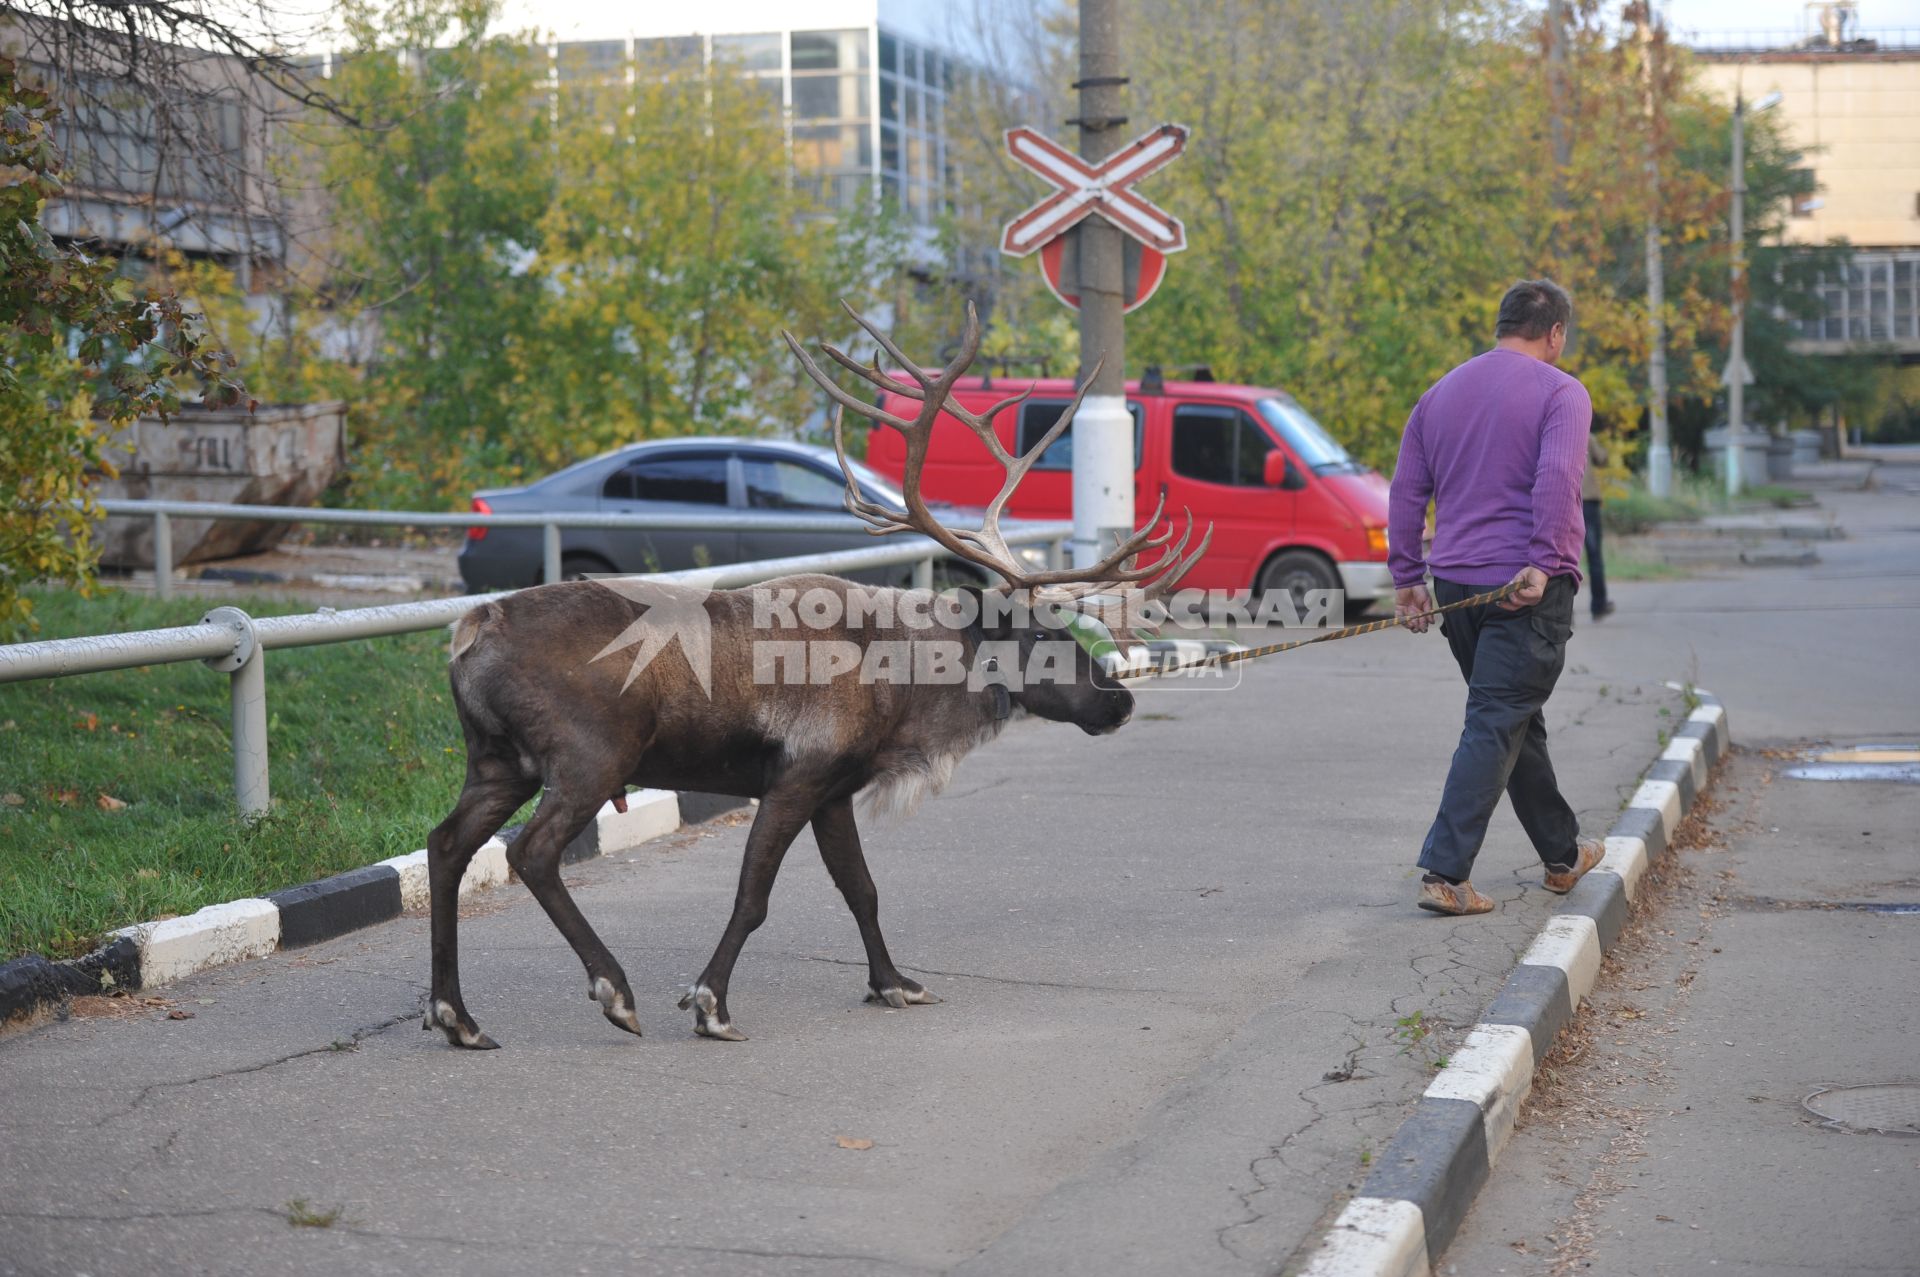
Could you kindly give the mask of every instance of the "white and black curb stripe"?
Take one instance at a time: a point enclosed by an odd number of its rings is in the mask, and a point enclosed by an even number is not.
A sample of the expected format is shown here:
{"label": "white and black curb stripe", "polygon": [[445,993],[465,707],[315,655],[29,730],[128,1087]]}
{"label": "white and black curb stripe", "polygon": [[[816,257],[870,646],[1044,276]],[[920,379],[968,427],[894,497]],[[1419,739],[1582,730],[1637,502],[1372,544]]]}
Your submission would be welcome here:
{"label": "white and black curb stripe", "polygon": [[[137,989],[166,984],[218,965],[316,943],[382,922],[428,904],[427,852],[421,850],[293,888],[205,907],[190,915],[122,928],[110,934],[110,943],[83,958],[57,963],[34,954],[0,965],[0,1025],[75,996],[116,988]],[[561,855],[569,863],[624,850],[745,805],[748,800],[706,793],[643,790],[627,795],[624,814],[609,802]],[[515,831],[503,831],[476,853],[461,883],[462,895],[508,881],[507,845]]]}
{"label": "white and black curb stripe", "polygon": [[1730,745],[1725,709],[1716,697],[1696,692],[1700,702],[1656,760],[1607,835],[1605,859],[1570,891],[1533,941],[1459,1051],[1450,1057],[1303,1268],[1303,1277],[1426,1277],[1444,1251],[1504,1147],[1537,1066],[1597,979],[1602,956],[1619,935],[1652,857],[1660,856]]}

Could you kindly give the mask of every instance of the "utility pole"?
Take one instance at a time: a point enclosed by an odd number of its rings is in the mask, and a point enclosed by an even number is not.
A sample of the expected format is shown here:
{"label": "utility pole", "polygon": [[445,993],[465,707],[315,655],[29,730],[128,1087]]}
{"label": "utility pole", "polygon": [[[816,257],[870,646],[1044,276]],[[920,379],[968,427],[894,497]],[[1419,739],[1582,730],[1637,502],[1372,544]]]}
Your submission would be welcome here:
{"label": "utility pole", "polygon": [[1569,87],[1566,49],[1568,15],[1567,0],[1549,0],[1547,13],[1548,31],[1548,46],[1547,50],[1550,111],[1550,136],[1554,169],[1553,201],[1556,210],[1564,214],[1570,206],[1566,182],[1571,160],[1571,145],[1568,112]]}
{"label": "utility pole", "polygon": [[1664,275],[1661,212],[1659,79],[1655,61],[1659,46],[1650,18],[1651,0],[1641,0],[1634,17],[1641,50],[1647,132],[1647,154],[1646,165],[1648,206],[1645,227],[1649,353],[1648,362],[1649,429],[1650,433],[1647,476],[1650,491],[1661,498],[1670,495],[1672,457],[1667,414],[1668,390],[1664,316]]}
{"label": "utility pole", "polygon": [[[1077,413],[1072,430],[1073,559],[1076,565],[1092,564],[1134,528],[1135,511],[1132,419],[1126,405],[1123,303],[1124,281],[1123,236],[1116,227],[1096,213],[1077,226],[1080,300],[1080,375],[1084,379],[1098,360],[1101,366]],[[1102,161],[1125,139],[1122,89],[1128,80],[1120,72],[1120,21],[1118,0],[1079,0],[1079,100],[1080,156],[1094,165]]]}
{"label": "utility pole", "polygon": [[1745,261],[1744,234],[1744,199],[1747,189],[1744,174],[1744,128],[1747,104],[1737,90],[1732,125],[1731,284],[1732,325],[1729,357],[1726,369],[1729,415],[1726,460],[1726,492],[1730,498],[1738,495],[1742,486],[1741,466],[1746,368],[1744,357]]}

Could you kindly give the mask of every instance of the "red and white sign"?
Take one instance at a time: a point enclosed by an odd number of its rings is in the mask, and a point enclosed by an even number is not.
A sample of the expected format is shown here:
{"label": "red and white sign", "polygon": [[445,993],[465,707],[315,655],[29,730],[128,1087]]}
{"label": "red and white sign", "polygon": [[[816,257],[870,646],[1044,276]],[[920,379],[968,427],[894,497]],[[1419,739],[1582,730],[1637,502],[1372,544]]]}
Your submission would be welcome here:
{"label": "red and white sign", "polygon": [[[1076,226],[1042,246],[1039,255],[1043,277],[1056,298],[1075,312],[1080,309],[1079,231]],[[1131,239],[1123,241],[1122,313],[1130,313],[1146,302],[1158,288],[1165,276],[1167,257],[1160,252]]]}
{"label": "red and white sign", "polygon": [[1146,248],[1164,254],[1184,250],[1187,240],[1182,222],[1131,190],[1131,185],[1168,164],[1184,150],[1189,132],[1183,125],[1163,124],[1094,166],[1028,126],[1007,130],[1006,141],[1011,157],[1060,189],[1005,225],[1001,251],[1016,257],[1028,256],[1096,212]]}

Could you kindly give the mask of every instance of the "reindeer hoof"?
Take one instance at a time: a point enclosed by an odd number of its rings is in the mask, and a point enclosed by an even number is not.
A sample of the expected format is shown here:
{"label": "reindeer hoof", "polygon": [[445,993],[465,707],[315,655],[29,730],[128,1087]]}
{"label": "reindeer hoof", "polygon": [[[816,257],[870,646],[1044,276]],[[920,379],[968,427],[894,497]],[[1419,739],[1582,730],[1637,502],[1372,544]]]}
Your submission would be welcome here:
{"label": "reindeer hoof", "polygon": [[941,999],[916,982],[904,980],[898,986],[869,990],[865,1000],[870,1003],[881,1004],[902,1010],[909,1005],[926,1005],[940,1003]]}
{"label": "reindeer hoof", "polygon": [[606,1018],[617,1027],[638,1036],[642,1036],[642,1029],[635,1013],[628,1003],[628,999],[605,977],[597,977],[590,988],[590,997],[600,1005]]}
{"label": "reindeer hoof", "polygon": [[429,1006],[422,1030],[440,1029],[452,1046],[472,1050],[499,1050],[499,1044],[489,1036],[469,1023],[463,1023],[462,1018],[449,1003],[443,1000],[436,1000]]}
{"label": "reindeer hoof", "polygon": [[691,1008],[696,1012],[695,1031],[697,1035],[725,1041],[746,1041],[747,1036],[722,1017],[719,1011],[718,999],[706,985],[694,985],[678,1002],[678,1007],[683,1010]]}

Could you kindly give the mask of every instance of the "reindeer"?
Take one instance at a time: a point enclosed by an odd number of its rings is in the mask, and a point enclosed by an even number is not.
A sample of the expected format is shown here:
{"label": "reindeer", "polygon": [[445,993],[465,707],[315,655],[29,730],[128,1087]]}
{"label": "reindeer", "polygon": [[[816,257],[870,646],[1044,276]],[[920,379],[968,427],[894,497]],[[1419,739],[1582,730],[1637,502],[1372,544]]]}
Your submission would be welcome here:
{"label": "reindeer", "polygon": [[[898,1008],[940,1000],[894,966],[878,923],[877,894],[864,857],[851,802],[864,790],[902,807],[943,786],[961,756],[996,735],[1015,712],[1075,724],[1094,736],[1118,730],[1132,715],[1132,695],[1059,627],[1076,613],[1107,622],[1120,643],[1134,640],[1125,620],[1177,583],[1207,549],[1211,528],[1190,555],[1191,514],[1179,542],[1151,534],[1161,511],[1092,567],[1034,570],[1008,548],[998,521],[1020,479],[1070,424],[1085,386],[1044,439],[1016,458],[996,440],[992,419],[1027,396],[1018,394],[977,415],[948,398],[980,348],[979,322],[970,304],[958,356],[937,374],[921,368],[849,306],[848,312],[913,382],[910,386],[823,344],[825,354],[871,384],[916,398],[921,408],[909,422],[839,388],[789,334],[782,334],[803,368],[843,408],[902,432],[908,442],[903,511],[867,503],[848,472],[846,504],[877,535],[916,531],[1004,580],[1004,587],[936,599],[924,591],[870,590],[831,576],[788,577],[749,589],[688,596],[623,588],[633,581],[576,581],[534,587],[472,609],[452,626],[450,681],[466,744],[465,784],[451,813],[428,837],[433,962],[426,1023],[460,1048],[495,1049],[462,1000],[457,963],[457,890],[471,857],[535,792],[544,791],[535,813],[507,852],[509,863],[585,965],[589,996],[618,1029],[642,1033],[628,979],[559,878],[561,850],[627,785],[694,789],[758,798],[730,919],[710,960],[678,1006],[693,1009],[697,1035],[743,1041],[728,1008],[729,981],[745,939],[766,919],[770,889],[791,841],[810,823],[826,866],[857,922],[868,960],[868,1001]],[[942,526],[920,496],[920,476],[935,419],[945,411],[972,431],[1006,471],[1005,482],[976,529]],[[838,660],[815,682],[773,678],[762,653],[796,641],[862,655],[859,671]],[[938,650],[953,678],[865,680],[866,659],[891,643],[914,654]],[[839,621],[811,630],[777,604],[810,591],[843,605]],[[709,653],[665,642],[662,602],[710,633]],[[831,421],[836,450],[847,470],[841,411]],[[1009,592],[1027,592],[1034,611],[1003,608]],[[636,643],[652,657],[644,662],[611,658]],[[1048,643],[1070,654],[1047,665],[1035,658]],[[1144,567],[1137,556],[1155,548],[1164,552]]]}

